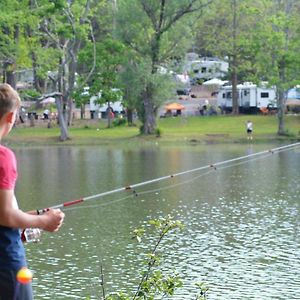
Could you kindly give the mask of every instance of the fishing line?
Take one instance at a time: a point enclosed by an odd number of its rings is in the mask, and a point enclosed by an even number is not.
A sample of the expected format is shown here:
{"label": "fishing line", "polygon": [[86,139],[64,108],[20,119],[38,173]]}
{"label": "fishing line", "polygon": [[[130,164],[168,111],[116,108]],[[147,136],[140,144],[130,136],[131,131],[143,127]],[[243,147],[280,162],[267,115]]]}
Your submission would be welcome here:
{"label": "fishing line", "polygon": [[197,180],[198,179],[218,170],[222,170],[227,168],[234,167],[240,165],[257,160],[263,159],[261,158],[254,158],[252,159],[247,161],[241,162],[226,166],[221,167],[217,169],[212,169],[204,173],[190,179],[174,184],[155,189],[148,190],[141,192],[136,192],[129,195],[125,197],[113,200],[106,203],[101,203],[92,205],[88,205],[77,207],[66,208],[65,211],[69,211],[81,209],[92,208],[104,207],[105,206],[117,203],[130,198],[134,198],[135,196],[139,196],[151,193],[161,192],[161,191],[174,188],[174,187],[187,184]]}
{"label": "fishing line", "polygon": [[212,172],[214,171],[212,170],[207,171],[209,172],[204,173],[185,181],[170,185],[155,189],[148,190],[140,192],[131,193],[131,194],[125,197],[110,201],[106,203],[102,203],[91,205],[87,205],[78,207],[66,208],[65,211],[69,211],[73,210],[89,208],[94,208],[101,207],[117,203],[127,199],[132,198],[143,195],[151,193],[159,192],[163,190],[171,189],[171,188],[191,182]]}
{"label": "fishing line", "polygon": [[[201,167],[195,169],[189,170],[171,175],[166,176],[136,184],[131,186],[131,188],[157,182],[163,180],[161,179],[173,178],[173,177],[186,174],[191,173],[197,170],[202,170],[209,167],[208,171],[192,178],[184,181],[155,189],[148,190],[140,192],[133,190],[133,193],[124,197],[105,203],[94,205],[87,205],[79,207],[69,208],[65,209],[68,211],[76,209],[91,208],[100,207],[113,204],[136,196],[152,193],[158,192],[169,189],[192,182],[215,171],[237,166],[272,156],[276,152],[278,153],[289,150],[293,147],[299,146],[299,143],[292,144],[264,151],[255,153],[240,157]],[[86,198],[83,197],[84,201],[97,197],[103,197],[114,192],[120,191],[120,189],[119,189]],[[131,190],[125,187],[121,189],[122,190]],[[76,199],[74,204],[79,203]],[[236,162],[232,164],[229,164],[231,162]],[[251,159],[243,160],[247,158]],[[68,204],[64,206],[69,206]],[[227,163],[228,165],[224,165]],[[56,208],[57,207],[51,207]]]}

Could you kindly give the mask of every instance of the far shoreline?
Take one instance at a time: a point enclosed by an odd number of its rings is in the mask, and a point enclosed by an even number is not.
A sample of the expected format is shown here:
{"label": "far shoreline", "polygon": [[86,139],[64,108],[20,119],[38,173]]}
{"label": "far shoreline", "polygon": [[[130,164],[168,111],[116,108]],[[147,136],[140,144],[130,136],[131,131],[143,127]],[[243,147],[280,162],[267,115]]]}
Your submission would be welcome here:
{"label": "far shoreline", "polygon": [[[31,127],[27,124],[19,124],[14,128],[9,136],[3,139],[2,143],[15,147],[21,146],[25,147],[30,146],[95,146],[108,145],[115,146],[128,144],[133,145],[156,144],[164,145],[167,144],[180,145],[215,144],[250,143],[254,144],[261,143],[290,143],[300,141],[300,115],[289,115],[285,117],[285,121],[287,133],[282,136],[277,135],[277,120],[276,116],[249,115],[229,116],[222,116],[204,117],[182,117],[158,119],[159,135],[141,135],[139,131],[139,124],[132,126],[119,126],[111,128],[107,128],[106,120],[75,120],[69,128],[69,133],[70,139],[63,142],[59,140],[60,132],[60,128],[54,123],[51,128],[47,128],[47,122],[40,122],[35,127]],[[254,124],[253,141],[248,141],[245,129],[245,124],[250,117]]]}

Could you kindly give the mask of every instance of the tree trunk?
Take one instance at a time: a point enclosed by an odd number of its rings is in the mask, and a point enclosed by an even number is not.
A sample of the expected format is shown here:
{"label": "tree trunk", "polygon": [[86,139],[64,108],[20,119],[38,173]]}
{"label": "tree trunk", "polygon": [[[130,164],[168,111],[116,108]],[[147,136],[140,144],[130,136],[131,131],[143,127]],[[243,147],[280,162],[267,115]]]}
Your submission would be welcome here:
{"label": "tree trunk", "polygon": [[[153,102],[153,87],[151,82],[148,82],[148,83],[143,94],[144,112],[144,116],[143,133],[146,134],[154,134],[156,126],[156,117],[155,110]],[[161,32],[157,32],[152,42],[151,51],[152,66],[150,67],[152,68],[151,73],[152,75],[156,74],[157,70],[160,45]]]}
{"label": "tree trunk", "polygon": [[80,118],[83,119],[85,118],[85,104],[81,104],[80,107]]}
{"label": "tree trunk", "polygon": [[57,96],[56,100],[56,104],[58,113],[58,120],[61,132],[60,137],[60,141],[65,141],[69,139],[67,122],[66,121],[64,111],[64,106],[62,97],[58,98]]}
{"label": "tree trunk", "polygon": [[239,114],[239,107],[238,98],[237,81],[237,77],[236,68],[237,67],[233,66],[232,77],[232,113],[235,115]]}
{"label": "tree trunk", "polygon": [[110,102],[108,102],[107,115],[107,128],[111,128],[112,110],[112,109],[110,105]]}
{"label": "tree trunk", "polygon": [[285,83],[286,81],[285,71],[286,69],[286,62],[284,58],[284,57],[279,61],[278,66],[280,83],[277,87],[277,106],[278,114],[277,112],[278,122],[278,130],[277,135],[282,135],[286,134],[284,120],[284,88],[281,83]]}
{"label": "tree trunk", "polygon": [[3,67],[3,82],[6,83],[10,84],[15,90],[16,86],[16,80],[14,70],[15,72],[15,62],[6,60],[8,61],[6,61],[4,62]]}
{"label": "tree trunk", "polygon": [[237,52],[237,4],[236,0],[233,0],[232,3],[233,14],[232,33],[233,44],[232,63],[232,75],[231,73],[232,79],[232,113],[235,115],[239,114],[238,92],[237,89],[237,69],[238,65]]}
{"label": "tree trunk", "polygon": [[127,121],[129,126],[133,125],[133,110],[129,108],[127,108]]}
{"label": "tree trunk", "polygon": [[154,134],[154,133],[156,126],[156,120],[154,106],[152,100],[152,98],[153,96],[151,87],[148,86],[144,92],[143,94],[144,112],[144,116],[143,133],[146,134]]}
{"label": "tree trunk", "polygon": [[31,57],[33,69],[34,84],[34,88],[39,92],[41,93],[45,93],[46,92],[44,88],[45,88],[45,82],[42,83],[40,79],[38,78],[37,71],[38,68],[37,61],[36,53],[32,50],[31,53]]}
{"label": "tree trunk", "polygon": [[277,134],[279,135],[283,135],[286,134],[285,128],[284,117],[284,92],[282,88],[278,87],[277,96],[277,110],[278,126],[278,130]]}

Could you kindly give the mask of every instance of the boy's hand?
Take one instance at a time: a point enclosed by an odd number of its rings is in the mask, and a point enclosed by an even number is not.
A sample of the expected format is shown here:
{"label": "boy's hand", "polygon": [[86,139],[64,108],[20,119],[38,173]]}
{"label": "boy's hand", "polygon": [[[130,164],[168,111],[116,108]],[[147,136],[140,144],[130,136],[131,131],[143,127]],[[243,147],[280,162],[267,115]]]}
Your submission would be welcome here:
{"label": "boy's hand", "polygon": [[59,209],[50,209],[42,215],[40,216],[42,219],[43,224],[42,229],[46,231],[53,232],[58,231],[58,230],[61,226],[63,222],[65,214]]}

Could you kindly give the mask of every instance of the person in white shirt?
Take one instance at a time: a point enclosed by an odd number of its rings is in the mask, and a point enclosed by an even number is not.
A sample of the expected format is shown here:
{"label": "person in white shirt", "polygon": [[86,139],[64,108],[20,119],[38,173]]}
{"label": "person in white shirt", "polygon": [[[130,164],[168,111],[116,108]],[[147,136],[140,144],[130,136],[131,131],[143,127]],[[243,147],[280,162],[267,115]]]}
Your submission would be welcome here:
{"label": "person in white shirt", "polygon": [[253,124],[249,119],[246,124],[247,138],[247,139],[251,139],[252,141],[253,135],[252,137],[253,129]]}

